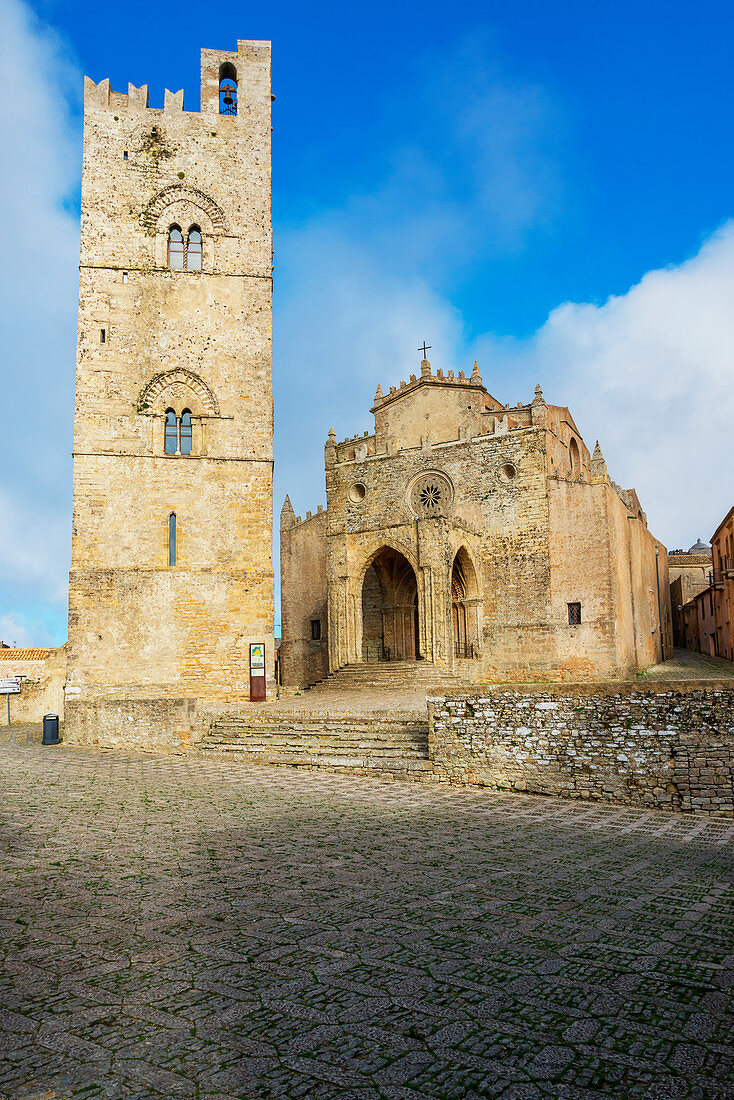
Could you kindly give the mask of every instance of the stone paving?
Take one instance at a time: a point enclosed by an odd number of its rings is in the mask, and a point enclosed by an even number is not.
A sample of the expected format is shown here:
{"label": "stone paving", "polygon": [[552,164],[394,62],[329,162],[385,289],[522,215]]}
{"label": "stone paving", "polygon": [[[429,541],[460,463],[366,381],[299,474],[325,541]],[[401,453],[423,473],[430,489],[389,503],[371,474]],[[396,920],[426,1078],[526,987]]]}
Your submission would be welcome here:
{"label": "stone paving", "polygon": [[725,679],[734,677],[734,662],[683,649],[676,649],[671,660],[654,666],[639,674],[639,678],[695,680],[716,679]]}
{"label": "stone paving", "polygon": [[[245,705],[240,708],[243,713],[251,711],[259,717],[271,714],[365,714],[385,712],[406,717],[426,714],[426,695],[452,694],[464,690],[473,690],[470,686],[463,688],[448,687],[444,691],[439,687],[428,689],[406,685],[396,688],[387,687],[350,689],[346,687],[303,691],[296,694],[286,690],[280,699],[273,699],[264,704]],[[652,667],[632,679],[707,680],[734,678],[734,663],[677,648],[672,659]],[[481,691],[480,685],[475,690]]]}
{"label": "stone paving", "polygon": [[3,850],[0,919],[4,973],[0,990],[0,1096],[5,1100],[198,1098],[202,1100],[492,1098],[507,1100],[619,1098],[724,1100],[733,1096],[731,1036],[734,963],[731,873],[734,823],[463,789],[391,783],[243,765],[235,761],[42,747],[21,740],[0,747]]}

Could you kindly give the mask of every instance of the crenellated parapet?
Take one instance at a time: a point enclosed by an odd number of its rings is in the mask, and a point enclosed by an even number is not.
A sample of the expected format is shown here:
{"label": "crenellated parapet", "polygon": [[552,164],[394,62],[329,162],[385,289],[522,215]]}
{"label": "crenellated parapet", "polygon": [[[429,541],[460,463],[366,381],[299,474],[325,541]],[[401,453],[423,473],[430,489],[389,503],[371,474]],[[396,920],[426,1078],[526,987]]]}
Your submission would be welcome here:
{"label": "crenellated parapet", "polygon": [[[247,116],[251,107],[260,98],[269,105],[273,97],[270,90],[270,42],[239,40],[236,51],[201,50],[201,110],[190,114],[220,114],[220,97],[222,73],[233,74],[232,83],[236,87],[235,108],[226,118],[226,124],[231,124]],[[129,82],[127,93],[112,91],[108,77],[97,83],[88,77],[84,77],[85,107],[107,108],[121,113],[150,111],[158,115],[174,115],[184,112],[184,89],[175,92],[165,89],[163,108],[150,108],[149,103],[149,89],[147,84],[137,87]]]}
{"label": "crenellated parapet", "polygon": [[403,380],[396,386],[390,386],[388,392],[384,393],[379,383],[376,392],[372,412],[425,386],[440,388],[448,386],[465,388],[473,388],[486,394],[479,369],[476,361],[468,378],[463,370],[456,372],[452,369],[445,373],[440,368],[433,374],[430,362],[425,358],[421,363],[421,375],[411,374],[408,381]]}

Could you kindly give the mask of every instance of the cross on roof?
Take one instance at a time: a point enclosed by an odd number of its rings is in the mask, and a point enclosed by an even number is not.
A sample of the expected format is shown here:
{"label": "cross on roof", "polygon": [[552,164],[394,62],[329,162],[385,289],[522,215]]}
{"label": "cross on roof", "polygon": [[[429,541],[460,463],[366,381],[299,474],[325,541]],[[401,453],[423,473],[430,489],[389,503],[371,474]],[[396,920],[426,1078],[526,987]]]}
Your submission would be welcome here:
{"label": "cross on roof", "polygon": [[423,357],[425,360],[427,350],[430,350],[431,346],[430,345],[426,345],[425,340],[423,346],[418,348],[417,350],[422,352],[423,353]]}

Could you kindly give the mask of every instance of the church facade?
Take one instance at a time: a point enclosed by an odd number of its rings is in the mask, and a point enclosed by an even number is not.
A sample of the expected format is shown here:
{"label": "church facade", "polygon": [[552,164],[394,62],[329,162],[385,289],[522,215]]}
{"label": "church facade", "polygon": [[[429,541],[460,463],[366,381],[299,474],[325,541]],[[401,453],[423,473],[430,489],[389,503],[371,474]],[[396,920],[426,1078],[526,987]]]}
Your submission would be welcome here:
{"label": "church facade", "polygon": [[163,109],[149,108],[147,86],[115,93],[108,82],[85,81],[79,317],[74,446],[72,559],[70,577],[66,730],[72,738],[100,724],[100,714],[122,714],[130,700],[147,701],[157,722],[186,700],[219,707],[249,699],[250,645],[263,646],[272,680],[274,600],[272,557],[272,293],[270,44],[241,40],[235,52],[201,51],[201,110],[184,111],[183,92],[166,92]]}
{"label": "church facade", "polygon": [[333,430],[325,446],[326,508],[300,521],[287,498],[281,513],[282,677],[286,685],[306,686],[343,667],[365,662],[428,661],[469,682],[615,679],[671,656],[672,644],[666,550],[650,533],[635,490],[622,490],[609,477],[599,445],[590,455],[567,407],[546,404],[539,386],[531,403],[510,408],[492,397],[483,385],[477,363],[470,374],[436,371],[423,359],[420,375],[374,396],[374,432],[337,442]]}

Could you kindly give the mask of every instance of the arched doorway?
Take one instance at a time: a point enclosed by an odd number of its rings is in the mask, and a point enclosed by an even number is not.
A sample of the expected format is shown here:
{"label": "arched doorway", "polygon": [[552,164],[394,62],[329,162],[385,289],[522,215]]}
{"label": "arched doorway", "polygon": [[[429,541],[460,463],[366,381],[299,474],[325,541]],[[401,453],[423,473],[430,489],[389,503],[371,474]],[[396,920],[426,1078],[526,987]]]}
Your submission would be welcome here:
{"label": "arched doorway", "polygon": [[363,626],[362,657],[363,661],[400,660],[415,660],[420,655],[417,582],[414,570],[406,558],[397,551],[386,547],[379,551],[366,571],[362,587],[362,622]]}
{"label": "arched doorway", "polygon": [[475,571],[466,549],[462,548],[456,554],[452,567],[451,582],[452,617],[454,656],[458,659],[471,659],[478,655],[478,591]]}

